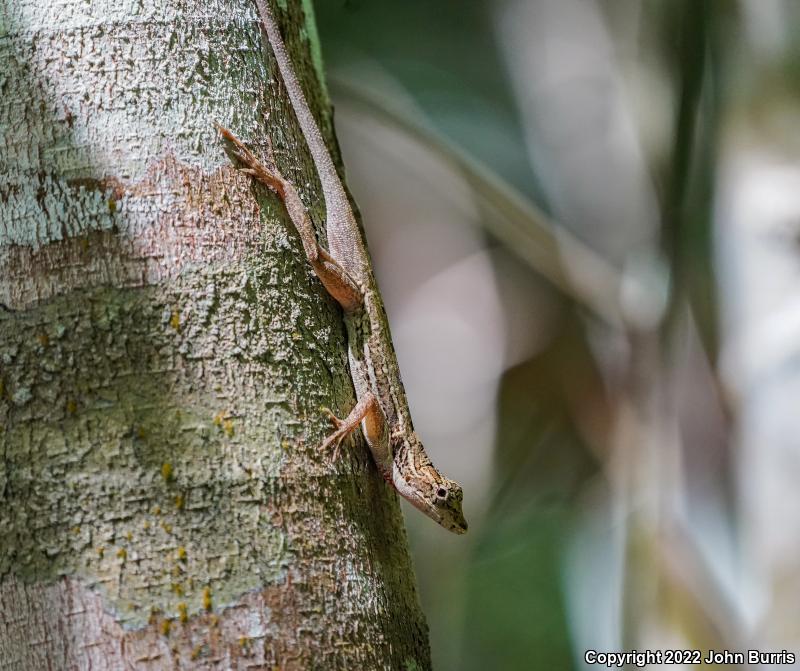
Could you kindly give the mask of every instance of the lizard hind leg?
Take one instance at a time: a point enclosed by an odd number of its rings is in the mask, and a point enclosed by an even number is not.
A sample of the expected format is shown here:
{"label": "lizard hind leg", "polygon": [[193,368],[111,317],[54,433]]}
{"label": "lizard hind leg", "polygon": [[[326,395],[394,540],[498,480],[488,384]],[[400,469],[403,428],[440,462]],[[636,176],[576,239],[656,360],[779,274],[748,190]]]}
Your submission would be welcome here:
{"label": "lizard hind leg", "polygon": [[272,144],[268,139],[269,157],[266,164],[259,160],[245,144],[228,129],[216,124],[218,130],[234,147],[234,155],[244,166],[240,171],[251,176],[271,189],[281,198],[292,221],[300,236],[307,259],[328,292],[340,305],[345,312],[351,313],[363,306],[363,293],[356,283],[347,272],[317,241],[315,231],[307,210],[293,184],[282,175],[275,165],[272,156]]}
{"label": "lizard hind leg", "polygon": [[271,139],[267,137],[268,147],[268,157],[266,163],[259,160],[241,140],[228,129],[215,122],[215,126],[224,138],[234,146],[233,154],[245,167],[238,170],[255,178],[277,193],[281,198],[285,200],[285,189],[287,182],[278,170],[275,164]]}

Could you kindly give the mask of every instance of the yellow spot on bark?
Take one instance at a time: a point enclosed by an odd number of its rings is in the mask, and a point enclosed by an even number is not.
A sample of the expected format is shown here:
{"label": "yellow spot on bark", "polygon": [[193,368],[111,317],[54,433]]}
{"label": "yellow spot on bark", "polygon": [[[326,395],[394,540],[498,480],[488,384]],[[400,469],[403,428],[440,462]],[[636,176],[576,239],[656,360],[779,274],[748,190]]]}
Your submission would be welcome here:
{"label": "yellow spot on bark", "polygon": [[247,637],[243,636],[239,638],[238,642],[240,647],[244,648],[249,645],[250,641],[251,640]]}
{"label": "yellow spot on bark", "polygon": [[180,583],[172,583],[171,588],[173,592],[174,593],[178,596],[183,596],[185,592],[184,588],[183,587]]}
{"label": "yellow spot on bark", "polygon": [[180,314],[178,310],[173,310],[169,323],[174,330],[179,332],[181,324],[180,321]]}
{"label": "yellow spot on bark", "polygon": [[177,607],[179,614],[179,618],[182,623],[186,623],[188,620],[188,616],[187,607],[186,603],[180,602]]}
{"label": "yellow spot on bark", "polygon": [[232,420],[228,419],[223,421],[223,429],[225,433],[228,437],[232,437],[234,433],[234,428]]}
{"label": "yellow spot on bark", "polygon": [[108,210],[111,215],[115,215],[117,208],[117,204],[116,200],[112,197],[107,200],[107,204]]}
{"label": "yellow spot on bark", "polygon": [[181,494],[175,497],[175,507],[179,510],[183,510],[185,505],[185,501],[184,496]]}
{"label": "yellow spot on bark", "polygon": [[206,586],[203,590],[202,595],[203,604],[203,608],[209,612],[212,608],[212,595],[210,587]]}
{"label": "yellow spot on bark", "polygon": [[166,533],[171,534],[172,532],[172,525],[166,522],[162,522],[161,526]]}
{"label": "yellow spot on bark", "polygon": [[101,546],[102,547],[98,547],[96,551],[97,551],[98,557],[101,559],[103,559],[105,551],[105,548]]}
{"label": "yellow spot on bark", "polygon": [[71,399],[67,401],[66,406],[66,410],[69,414],[74,415],[77,411],[77,403],[72,399]]}
{"label": "yellow spot on bark", "polygon": [[177,557],[179,561],[184,562],[187,560],[187,553],[186,548],[182,546],[177,549]]}
{"label": "yellow spot on bark", "polygon": [[150,526],[150,522],[148,520],[144,520],[143,524],[143,528],[145,531],[149,530]]}
{"label": "yellow spot on bark", "polygon": [[159,515],[161,514],[161,510],[160,506],[156,506],[153,510],[153,514],[158,516]]}
{"label": "yellow spot on bark", "polygon": [[117,558],[121,559],[124,563],[127,557],[127,552],[125,548],[120,548],[117,552],[116,554]]}
{"label": "yellow spot on bark", "polygon": [[131,531],[128,531],[126,534],[126,538],[129,542],[132,541],[133,537],[133,535]]}
{"label": "yellow spot on bark", "polygon": [[166,619],[162,621],[161,626],[161,633],[165,636],[169,636],[170,632],[171,625],[171,621],[167,619]]}
{"label": "yellow spot on bark", "polygon": [[219,411],[214,417],[213,420],[213,424],[218,427],[221,427],[225,413],[223,411]]}
{"label": "yellow spot on bark", "polygon": [[172,464],[167,462],[163,464],[161,468],[161,472],[162,476],[167,483],[172,479],[173,475],[173,468]]}

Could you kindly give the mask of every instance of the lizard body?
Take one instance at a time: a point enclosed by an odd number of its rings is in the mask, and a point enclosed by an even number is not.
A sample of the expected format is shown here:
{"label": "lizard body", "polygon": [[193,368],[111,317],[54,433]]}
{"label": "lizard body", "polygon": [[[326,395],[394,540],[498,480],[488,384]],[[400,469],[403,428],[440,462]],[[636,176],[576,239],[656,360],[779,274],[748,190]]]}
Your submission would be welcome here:
{"label": "lizard body", "polygon": [[265,0],[255,0],[275,59],[301,130],[313,159],[321,183],[326,209],[326,230],[329,252],[319,245],[308,213],[294,185],[281,175],[271,156],[266,164],[255,157],[247,147],[227,129],[217,126],[224,137],[234,145],[236,157],[246,166],[242,170],[270,188],[282,199],[293,223],[299,232],[307,258],[326,289],[342,307],[348,336],[348,359],[358,403],[343,421],[328,413],[336,429],[323,443],[324,448],[334,446],[336,455],[343,439],[360,425],[375,462],[383,476],[409,502],[450,531],[463,534],[468,528],[462,512],[463,491],[457,483],[445,477],[434,467],[413,427],[381,297],[373,275],[365,242],[339,175],[294,71],[272,11]]}

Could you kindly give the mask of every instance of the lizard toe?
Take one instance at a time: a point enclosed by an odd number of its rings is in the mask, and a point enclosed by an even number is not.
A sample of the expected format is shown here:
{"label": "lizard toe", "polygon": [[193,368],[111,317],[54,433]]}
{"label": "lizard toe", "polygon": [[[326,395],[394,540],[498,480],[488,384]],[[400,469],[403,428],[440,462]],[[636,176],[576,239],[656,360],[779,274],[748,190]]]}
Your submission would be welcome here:
{"label": "lizard toe", "polygon": [[321,410],[327,417],[333,426],[337,429],[339,429],[343,426],[344,422],[333,413],[328,407],[322,406]]}

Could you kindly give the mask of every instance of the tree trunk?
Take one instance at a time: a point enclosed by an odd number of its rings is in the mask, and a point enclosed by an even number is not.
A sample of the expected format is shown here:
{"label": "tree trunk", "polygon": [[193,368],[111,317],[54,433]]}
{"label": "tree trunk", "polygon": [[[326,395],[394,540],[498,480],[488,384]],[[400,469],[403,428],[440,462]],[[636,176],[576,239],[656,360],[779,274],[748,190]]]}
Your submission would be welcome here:
{"label": "tree trunk", "polygon": [[[325,212],[316,175],[251,0],[142,0],[138,3],[74,0],[0,0],[0,375],[0,669],[159,669],[164,668],[429,669],[427,628],[419,607],[397,497],[378,476],[359,434],[335,466],[317,448],[329,428],[318,408],[328,405],[342,416],[355,401],[348,372],[342,315],[308,268],[299,239],[278,199],[235,171],[211,123],[218,119],[262,151],[270,135],[282,170],[296,182],[321,231]],[[277,13],[312,108],[328,110],[314,67],[299,1]]]}

